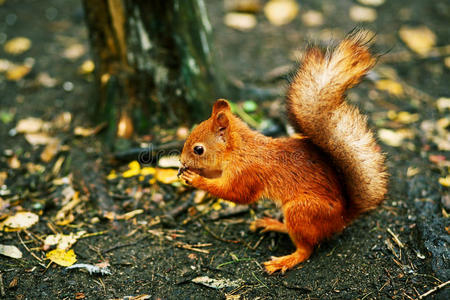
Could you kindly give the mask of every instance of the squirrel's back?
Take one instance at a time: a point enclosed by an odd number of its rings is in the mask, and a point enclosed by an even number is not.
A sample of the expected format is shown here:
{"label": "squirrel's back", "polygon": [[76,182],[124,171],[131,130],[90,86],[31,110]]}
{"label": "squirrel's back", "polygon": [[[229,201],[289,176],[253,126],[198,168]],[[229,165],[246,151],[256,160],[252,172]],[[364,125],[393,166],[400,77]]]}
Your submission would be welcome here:
{"label": "squirrel's back", "polygon": [[302,63],[289,88],[287,95],[287,108],[291,123],[297,130],[308,137],[326,153],[330,156],[342,175],[349,204],[347,218],[351,220],[361,213],[374,208],[382,202],[387,191],[387,177],[384,154],[381,153],[372,133],[367,126],[366,116],[362,115],[357,108],[345,102],[345,91],[358,83],[361,79],[374,65],[376,60],[370,52],[369,45],[371,37],[366,31],[356,30],[347,36],[337,47],[324,51],[316,47],[309,48],[303,59]]}

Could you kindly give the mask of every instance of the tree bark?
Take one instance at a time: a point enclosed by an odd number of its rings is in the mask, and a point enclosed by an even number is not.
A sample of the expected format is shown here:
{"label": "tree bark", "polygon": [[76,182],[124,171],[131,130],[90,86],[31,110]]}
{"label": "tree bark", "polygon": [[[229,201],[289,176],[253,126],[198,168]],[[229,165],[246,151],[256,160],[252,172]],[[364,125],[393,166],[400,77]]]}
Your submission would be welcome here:
{"label": "tree bark", "polygon": [[210,41],[211,28],[206,13],[203,0],[163,0],[159,1],[139,0],[83,0],[93,56],[96,68],[96,80],[99,92],[97,103],[97,116],[109,123],[109,134],[127,138],[135,131],[148,133],[150,128],[156,130],[161,127],[167,127],[196,122],[208,115],[211,102],[223,94],[225,80],[222,79],[215,62]]}

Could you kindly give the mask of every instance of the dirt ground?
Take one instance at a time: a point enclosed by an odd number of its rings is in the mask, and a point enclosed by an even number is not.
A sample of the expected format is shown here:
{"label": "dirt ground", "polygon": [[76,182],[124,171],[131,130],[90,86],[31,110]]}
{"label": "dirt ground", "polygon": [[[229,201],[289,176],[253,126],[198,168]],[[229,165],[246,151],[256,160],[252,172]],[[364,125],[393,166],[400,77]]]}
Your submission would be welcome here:
{"label": "dirt ground", "polygon": [[[81,74],[79,68],[90,57],[81,1],[0,0],[0,59],[33,67],[21,80],[8,80],[4,72],[0,73],[0,175],[0,221],[22,209],[39,215],[39,223],[23,231],[0,231],[0,244],[17,246],[24,255],[19,260],[0,255],[0,293],[6,299],[353,299],[413,299],[450,280],[449,250],[449,228],[450,196],[443,180],[449,174],[448,142],[449,110],[436,101],[449,96],[450,69],[449,34],[450,5],[447,1],[391,0],[376,8],[377,20],[363,25],[377,33],[376,48],[385,53],[368,79],[349,93],[348,98],[368,114],[371,126],[379,132],[390,133],[379,144],[388,155],[388,165],[391,176],[389,196],[381,207],[357,220],[342,233],[321,244],[307,262],[284,274],[267,275],[260,264],[273,256],[285,255],[295,250],[288,237],[280,234],[251,232],[247,227],[254,217],[266,215],[279,216],[277,209],[267,200],[247,208],[235,207],[212,198],[199,205],[195,199],[202,194],[175,184],[154,183],[153,176],[105,179],[112,169],[121,174],[128,169],[127,163],[138,158],[119,162],[103,149],[101,136],[93,135],[83,138],[74,135],[74,127],[96,127],[92,106],[95,101],[93,74]],[[357,24],[348,17],[348,11],[357,1],[300,1],[300,13],[292,23],[280,27],[272,26],[262,12],[256,14],[258,23],[254,29],[244,32],[229,28],[222,23],[225,12],[222,0],[206,0],[206,4],[213,29],[214,48],[225,75],[250,87],[284,89],[288,72],[283,71],[295,65],[295,57],[308,41],[326,41],[341,38]],[[14,129],[20,120],[31,116],[49,122],[64,112],[69,112],[72,119],[68,127],[50,132],[64,147],[46,164],[41,157],[45,146],[31,144]],[[45,259],[49,251],[43,241],[49,234],[81,232],[88,232],[72,246],[79,263],[109,265],[110,275],[91,274],[82,269],[69,269]],[[427,26],[436,36],[436,51],[420,56],[411,51],[398,35],[403,26]],[[274,121],[283,132],[285,121],[281,104],[283,96],[263,100],[260,113]],[[65,225],[58,225],[54,218],[65,204],[66,193],[72,182],[82,201],[63,218],[73,219]],[[19,55],[9,53],[2,47],[9,39],[20,36],[29,38],[32,44],[29,50]],[[304,15],[312,9],[323,14],[323,24],[316,27],[307,26]],[[112,200],[107,203],[114,215],[102,215],[94,195]],[[215,288],[196,283],[203,276],[223,281],[225,287]],[[450,299],[449,287],[430,292],[429,299]],[[127,146],[138,147],[146,137],[137,137]],[[61,178],[73,178],[70,182],[61,182]],[[54,166],[60,161],[60,170]]]}

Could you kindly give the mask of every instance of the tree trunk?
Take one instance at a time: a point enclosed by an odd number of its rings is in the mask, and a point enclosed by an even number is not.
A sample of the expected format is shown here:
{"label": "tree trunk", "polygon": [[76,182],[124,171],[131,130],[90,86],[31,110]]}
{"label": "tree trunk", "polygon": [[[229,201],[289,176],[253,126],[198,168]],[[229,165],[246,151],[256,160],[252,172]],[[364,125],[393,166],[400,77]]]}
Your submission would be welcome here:
{"label": "tree trunk", "polygon": [[97,104],[97,117],[108,122],[110,135],[128,138],[134,131],[150,133],[150,129],[156,130],[161,127],[167,127],[199,121],[209,113],[211,102],[223,94],[225,81],[222,80],[214,61],[210,41],[211,28],[206,13],[203,0],[163,0],[159,1],[139,0],[99,0],[95,1],[83,0],[90,37],[92,51],[96,68],[96,79],[99,90],[99,96]]}

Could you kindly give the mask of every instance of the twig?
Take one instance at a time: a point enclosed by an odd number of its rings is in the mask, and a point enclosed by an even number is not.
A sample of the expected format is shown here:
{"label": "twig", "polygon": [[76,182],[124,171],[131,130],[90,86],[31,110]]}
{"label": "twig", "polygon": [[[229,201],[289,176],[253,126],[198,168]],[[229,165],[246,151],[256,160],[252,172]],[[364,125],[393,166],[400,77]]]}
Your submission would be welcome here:
{"label": "twig", "polygon": [[192,204],[192,202],[195,196],[195,193],[191,193],[187,200],[182,202],[180,205],[174,208],[167,212],[164,216],[172,218],[174,218],[179,215],[181,214],[189,208]]}
{"label": "twig", "polygon": [[427,296],[443,288],[450,283],[450,279],[449,281],[443,283],[437,286],[436,286],[427,292],[419,296],[419,299],[422,299]]}
{"label": "twig", "polygon": [[0,295],[3,297],[5,297],[5,292],[3,282],[3,276],[2,278],[3,274],[1,272],[0,274]]}
{"label": "twig", "polygon": [[20,235],[18,231],[17,234],[17,235],[20,241],[23,246],[34,258],[38,260],[40,265],[44,267],[46,266],[43,264],[42,263],[42,259],[41,259],[30,250],[26,245]]}
{"label": "twig", "polygon": [[399,237],[389,228],[387,228],[387,232],[392,235],[393,238],[396,243],[400,248],[404,248],[404,244],[400,241]]}
{"label": "twig", "polygon": [[221,237],[214,232],[204,223],[202,219],[200,219],[198,220],[204,229],[216,239],[220,241],[226,242],[229,243],[242,243],[242,241],[234,240],[229,240]]}
{"label": "twig", "polygon": [[201,249],[195,247],[202,247],[209,246],[213,245],[209,243],[203,244],[191,245],[181,242],[177,242],[173,244],[177,247],[189,250],[206,254],[209,254],[209,250]]}

